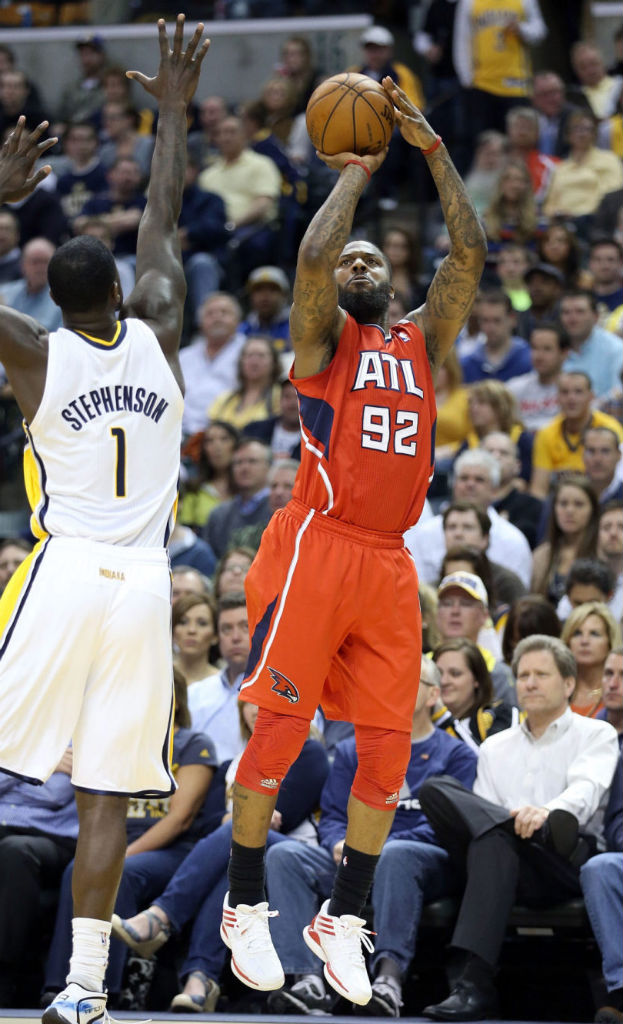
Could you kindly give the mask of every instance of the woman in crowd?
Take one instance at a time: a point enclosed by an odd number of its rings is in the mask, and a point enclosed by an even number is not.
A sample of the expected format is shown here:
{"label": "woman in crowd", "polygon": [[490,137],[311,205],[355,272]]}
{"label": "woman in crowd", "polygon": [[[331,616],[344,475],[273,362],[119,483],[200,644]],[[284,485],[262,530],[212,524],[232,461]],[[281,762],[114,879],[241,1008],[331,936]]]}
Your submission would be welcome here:
{"label": "woman in crowd", "polygon": [[186,679],[189,704],[192,713],[194,704],[193,691],[198,683],[220,671],[215,663],[218,657],[218,648],[216,639],[215,606],[213,598],[208,594],[188,594],[178,598],[172,605],[172,634],[174,649],[175,663]]}
{"label": "woman in crowd", "polygon": [[609,609],[603,602],[589,601],[576,607],[569,615],[562,629],[561,638],[568,646],[575,658],[578,670],[577,684],[572,698],[571,707],[576,713],[593,718],[602,708],[602,681],[604,665],[610,651],[621,644],[621,630]]}
{"label": "woman in crowd", "polygon": [[[165,942],[172,933],[178,933],[187,921],[194,919],[188,952],[180,973],[185,982],[183,991],[173,1000],[172,1009],[183,1012],[213,1012],[220,993],[217,981],[226,958],[226,949],[219,935],[223,901],[228,886],[227,871],[231,842],[232,790],[239,759],[234,759],[226,770],[226,800],[223,810],[223,824],[196,846],[162,893],[147,910],[127,920],[113,916],[113,933],[144,956]],[[269,845],[287,836],[309,842],[316,836],[312,816],[319,803],[320,793],[328,772],[328,761],[323,745],[311,735],[304,743],[301,753],[287,774],[280,789],[268,837]],[[242,701],[239,707],[243,737],[247,740],[252,733],[257,715],[257,706]]]}
{"label": "woman in crowd", "polygon": [[421,272],[421,258],[418,243],[413,233],[400,225],[392,225],[385,231],[381,243],[381,249],[391,265],[392,284],[395,290],[402,298],[408,311],[415,309],[424,301],[426,291],[419,282],[419,276]]}
{"label": "woman in crowd", "polygon": [[294,94],[294,114],[304,113],[309,99],[319,76],[314,66],[312,50],[309,41],[303,36],[291,36],[284,41],[281,50],[281,61],[276,69],[276,73],[282,76],[289,82]]}
{"label": "woman in crowd", "polygon": [[532,436],[524,430],[518,414],[516,400],[503,382],[492,379],[475,382],[470,387],[468,393],[468,405],[471,428],[462,447],[457,454],[466,449],[479,447],[483,438],[492,432],[501,432],[509,435],[517,446],[520,463],[520,478],[529,483],[532,466]]}
{"label": "woman in crowd", "polygon": [[214,576],[214,594],[217,601],[221,599],[225,594],[244,591],[244,581],[255,555],[254,549],[243,546],[236,546],[229,549],[217,565]]}
{"label": "woman in crowd", "polygon": [[490,254],[497,253],[502,243],[512,241],[534,248],[538,225],[537,213],[530,174],[524,162],[516,159],[509,159],[501,171],[489,205],[483,215],[483,222],[487,236]]}
{"label": "woman in crowd", "polygon": [[455,350],[451,349],[443,364],[439,369],[435,383],[435,391],[437,410],[436,444],[435,451],[436,464],[440,461],[444,463],[454,456],[467,437],[470,427],[468,400],[468,390],[463,384],[461,365]]}
{"label": "woman in crowd", "polygon": [[[199,839],[216,823],[210,816],[213,810],[206,799],[217,764],[214,745],[206,735],[192,729],[186,694],[186,682],[178,670],[174,672],[175,694],[175,711],[172,762],[177,788],[170,798],[130,798],[127,821],[128,845],[123,873],[115,906],[119,915],[130,916],[162,890]],[[54,994],[64,988],[71,951],[72,898],[71,893],[72,862],[65,871],[62,882],[54,931],[45,971],[45,1002],[51,1001]],[[105,982],[113,1005],[120,992],[127,949],[122,943],[112,942]]]}
{"label": "woman in crowd", "polygon": [[241,352],[238,367],[238,387],[232,391],[226,391],[215,400],[208,411],[209,420],[225,420],[240,430],[250,423],[278,415],[280,410],[280,388],[278,384],[282,371],[279,357],[270,339],[262,336],[251,335],[247,339]]}
{"label": "woman in crowd", "polygon": [[260,102],[263,106],[265,111],[265,124],[284,147],[287,143],[293,127],[293,115],[296,98],[294,88],[286,77],[277,76],[270,79],[265,83],[260,96]]}
{"label": "woman in crowd", "polygon": [[537,242],[537,252],[538,260],[553,266],[563,274],[566,288],[571,289],[588,287],[590,283],[590,276],[581,267],[581,253],[576,234],[564,221],[554,221],[547,226]]}
{"label": "woman in crowd", "polygon": [[560,637],[561,625],[554,607],[544,596],[535,594],[526,594],[512,603],[505,621],[502,643],[502,651],[504,660],[507,665],[511,666],[514,650],[520,640],[533,634],[541,634]]}
{"label": "woman in crowd", "polygon": [[444,706],[433,713],[433,722],[477,750],[484,739],[511,726],[519,720],[517,709],[494,699],[492,681],[483,656],[477,645],[465,638],[455,638],[442,642],[435,650],[432,656],[441,674],[441,696]]}
{"label": "woman in crowd", "polygon": [[565,592],[566,577],[573,562],[578,558],[596,558],[599,503],[588,479],[578,474],[561,477],[555,485],[546,541],[538,546],[533,553],[533,566],[531,590],[548,598],[555,607]]}
{"label": "woman in crowd", "polygon": [[220,420],[213,420],[204,430],[191,436],[183,447],[182,454],[187,473],[179,514],[180,522],[198,531],[205,525],[210,514],[217,505],[232,498],[235,492],[231,466],[234,450],[239,439],[239,432],[233,424]]}
{"label": "woman in crowd", "polygon": [[489,205],[505,161],[508,147],[508,140],[504,134],[494,130],[486,130],[478,136],[473,160],[464,180],[466,189],[471,198],[477,213],[482,216]]}

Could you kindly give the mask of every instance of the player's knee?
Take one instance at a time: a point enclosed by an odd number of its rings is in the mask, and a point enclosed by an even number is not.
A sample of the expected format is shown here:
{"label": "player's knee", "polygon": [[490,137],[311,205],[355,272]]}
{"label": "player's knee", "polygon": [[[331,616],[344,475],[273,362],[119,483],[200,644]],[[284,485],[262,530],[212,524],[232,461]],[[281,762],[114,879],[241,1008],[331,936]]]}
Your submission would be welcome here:
{"label": "player's knee", "polygon": [[260,708],[253,733],[241,758],[236,775],[236,782],[244,787],[260,793],[269,793],[277,791],[289,768],[298,756],[309,731],[309,723],[306,719],[278,714],[266,709]]}
{"label": "player's knee", "polygon": [[408,733],[379,729],[367,726],[357,726],[355,731],[357,744],[358,766],[352,788],[353,796],[370,807],[382,810],[392,810],[396,807],[400,790],[403,783],[411,752],[411,738]]}

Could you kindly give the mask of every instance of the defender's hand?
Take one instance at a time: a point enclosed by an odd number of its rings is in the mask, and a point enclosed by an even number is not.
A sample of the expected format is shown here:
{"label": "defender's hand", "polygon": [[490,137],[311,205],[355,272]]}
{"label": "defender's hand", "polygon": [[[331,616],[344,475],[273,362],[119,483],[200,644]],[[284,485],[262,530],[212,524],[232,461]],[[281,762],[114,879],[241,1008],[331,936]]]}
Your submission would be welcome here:
{"label": "defender's hand", "polygon": [[361,156],[354,153],[347,152],[331,155],[317,151],[316,155],[329,167],[336,170],[341,171],[348,161],[357,161],[363,163],[372,174],[379,168],[385,159],[388,151],[388,146],[378,153]]}
{"label": "defender's hand", "polygon": [[210,46],[210,39],[205,39],[196,54],[204,29],[203,23],[199,23],[185,51],[182,50],[185,18],[184,14],[177,14],[172,51],[169,46],[165,19],[158,19],[158,26],[160,53],[160,63],[157,75],[151,79],[138,71],[127,71],[126,76],[136,81],[160,102],[164,101],[171,102],[181,101],[188,104],[196,91],[202,62]]}
{"label": "defender's hand", "polygon": [[25,128],[25,116],[20,116],[14,129],[9,135],[0,150],[0,202],[15,202],[29,196],[37,186],[51,171],[51,165],[46,165],[33,174],[34,166],[38,158],[58,141],[56,137],[40,141],[50,122],[44,121],[29,133]]}
{"label": "defender's hand", "polygon": [[390,77],[386,76],[381,83],[394,107],[395,118],[403,138],[412,145],[421,149],[428,149],[435,142],[437,135],[419,109],[409,100],[404,91],[397,86]]}

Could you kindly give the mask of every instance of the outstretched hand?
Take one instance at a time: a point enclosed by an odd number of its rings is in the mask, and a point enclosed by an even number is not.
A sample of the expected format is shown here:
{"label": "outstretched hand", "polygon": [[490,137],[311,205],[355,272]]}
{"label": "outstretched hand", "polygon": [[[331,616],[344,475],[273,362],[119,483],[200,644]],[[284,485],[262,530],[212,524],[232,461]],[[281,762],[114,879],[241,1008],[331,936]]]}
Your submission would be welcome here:
{"label": "outstretched hand", "polygon": [[347,152],[330,155],[317,151],[316,154],[326,165],[335,170],[341,171],[348,161],[357,161],[362,163],[367,167],[371,174],[375,172],[381,165],[385,159],[388,151],[388,147],[386,147],[377,153],[360,156],[355,153]]}
{"label": "outstretched hand", "polygon": [[381,83],[390,100],[393,104],[396,121],[403,137],[410,144],[421,149],[427,149],[435,142],[437,135],[422,113],[408,98],[405,92],[397,86],[390,76],[386,76]]}
{"label": "outstretched hand", "polygon": [[199,23],[186,49],[182,49],[183,43],[185,16],[179,13],[176,20],[173,42],[173,50],[169,49],[167,30],[164,19],[158,19],[158,26],[160,53],[160,65],[156,76],[151,78],[138,71],[131,70],[126,72],[127,77],[134,80],[159,101],[189,103],[195,93],[199,79],[201,65],[210,45],[210,39],[204,40],[197,52],[205,26]]}
{"label": "outstretched hand", "polygon": [[15,202],[29,196],[37,186],[51,171],[51,165],[45,165],[33,174],[34,167],[38,158],[58,141],[56,137],[40,141],[50,122],[44,121],[31,132],[25,130],[26,121],[24,116],[20,116],[15,127],[0,149],[0,202]]}

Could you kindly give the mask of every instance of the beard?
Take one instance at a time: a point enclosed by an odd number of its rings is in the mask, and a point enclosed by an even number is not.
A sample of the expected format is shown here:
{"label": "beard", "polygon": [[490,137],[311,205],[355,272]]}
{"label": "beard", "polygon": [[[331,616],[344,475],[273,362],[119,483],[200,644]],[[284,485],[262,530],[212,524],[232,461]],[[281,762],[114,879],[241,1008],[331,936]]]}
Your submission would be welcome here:
{"label": "beard", "polygon": [[359,323],[379,323],[385,319],[392,291],[391,285],[387,282],[378,285],[373,289],[348,291],[340,287],[338,289],[338,297],[339,305]]}

